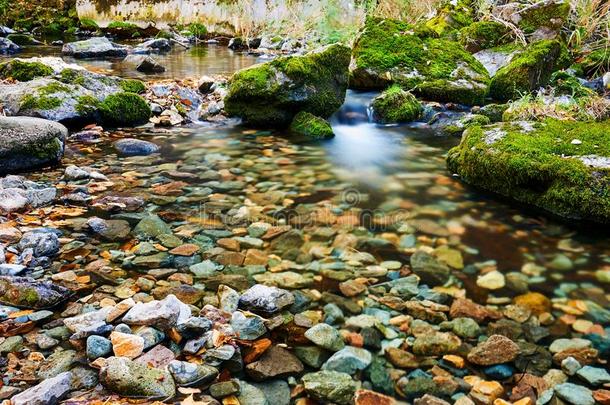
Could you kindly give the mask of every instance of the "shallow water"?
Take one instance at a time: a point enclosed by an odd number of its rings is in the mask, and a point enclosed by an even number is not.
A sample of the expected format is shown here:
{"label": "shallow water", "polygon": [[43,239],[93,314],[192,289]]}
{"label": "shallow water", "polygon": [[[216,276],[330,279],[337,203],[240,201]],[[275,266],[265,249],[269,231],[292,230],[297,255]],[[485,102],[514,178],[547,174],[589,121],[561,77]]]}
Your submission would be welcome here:
{"label": "shallow water", "polygon": [[[197,174],[207,159],[226,159],[226,169],[239,169],[240,177],[248,178],[246,192],[229,192],[243,198],[250,189],[257,191],[280,190],[296,202],[289,208],[298,211],[300,204],[320,204],[330,199],[345,212],[355,211],[360,224],[393,241],[396,247],[377,251],[380,256],[405,259],[420,241],[434,245],[433,238],[441,238],[463,253],[467,287],[478,301],[502,302],[510,292],[502,290],[495,298],[476,287],[473,280],[481,268],[496,267],[502,272],[525,275],[531,289],[557,297],[581,297],[584,291],[610,291],[610,284],[597,281],[601,271],[610,269],[610,239],[604,229],[575,228],[467,187],[446,171],[445,154],[459,139],[437,135],[422,124],[399,126],[378,126],[367,121],[367,103],[375,94],[349,92],[344,108],[331,119],[336,138],[322,144],[296,144],[276,133],[251,131],[235,126],[216,128],[195,124],[188,128],[128,131],[128,135],[152,140],[165,146],[158,157],[124,158],[116,156],[110,149],[110,138],[95,146],[72,143],[72,155],[65,159],[66,164],[89,165],[117,175],[132,170],[146,173],[161,181],[168,178],[153,168],[160,163],[177,164],[181,171]],[[222,46],[197,46],[187,51],[176,51],[157,57],[168,69],[160,78],[196,77],[203,74],[228,73],[256,62],[256,58],[233,52]],[[75,61],[86,67],[126,77],[142,77],[117,61]],[[179,198],[174,202],[161,205],[159,210],[201,215],[210,214],[205,207],[188,198]],[[31,47],[19,56],[57,55],[59,48]],[[204,188],[205,180],[189,179],[189,186],[196,190]],[[593,295],[599,304],[608,306],[603,293]],[[150,189],[134,187],[128,193],[147,193]],[[280,217],[287,212],[269,212],[270,216]],[[321,226],[325,224],[313,222],[302,226]]]}

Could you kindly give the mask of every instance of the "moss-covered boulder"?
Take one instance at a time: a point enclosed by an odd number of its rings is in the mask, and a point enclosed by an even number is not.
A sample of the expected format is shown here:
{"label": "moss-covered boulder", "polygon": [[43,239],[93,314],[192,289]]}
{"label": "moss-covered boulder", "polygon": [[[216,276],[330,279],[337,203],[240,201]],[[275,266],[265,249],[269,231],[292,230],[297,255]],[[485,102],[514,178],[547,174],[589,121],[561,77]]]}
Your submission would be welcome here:
{"label": "moss-covered boulder", "polygon": [[316,116],[308,112],[301,111],[294,117],[289,129],[295,134],[303,137],[307,139],[316,140],[329,139],[334,137],[334,133],[330,124],[327,120]]}
{"label": "moss-covered boulder", "polygon": [[280,57],[270,62],[257,65],[236,72],[228,83],[228,93],[224,101],[226,112],[231,116],[240,116],[245,124],[258,127],[287,127],[299,111],[305,111],[326,119],[341,106],[344,100],[347,87],[348,69],[350,58],[350,49],[342,45],[335,44],[311,52],[303,56],[294,56]]}
{"label": "moss-covered boulder", "polygon": [[372,101],[371,106],[373,113],[373,120],[380,123],[396,123],[413,121],[420,117],[423,111],[422,105],[411,92],[403,90],[399,85],[393,85],[378,96]]}
{"label": "moss-covered boulder", "polygon": [[41,309],[53,307],[67,300],[71,295],[70,290],[61,286],[55,284],[50,281],[40,281],[27,277],[20,277],[0,276],[0,304],[22,308]]}
{"label": "moss-covered boulder", "polygon": [[458,40],[466,50],[472,53],[480,52],[480,50],[492,48],[506,44],[513,41],[513,37],[511,32],[506,25],[495,21],[479,21],[473,23],[470,25],[461,29],[458,34]]}
{"label": "moss-covered boulder", "polygon": [[68,132],[63,125],[50,121],[28,117],[0,117],[0,175],[15,173],[58,163],[63,155],[65,142]]}
{"label": "moss-covered boulder", "polygon": [[151,110],[147,102],[140,96],[134,93],[123,92],[111,95],[105,98],[99,105],[100,110],[103,122],[108,125],[116,127],[135,126],[143,124],[147,122],[151,115]]}
{"label": "moss-covered boulder", "polygon": [[464,104],[478,104],[483,102],[488,90],[489,75],[485,68],[459,44],[449,40],[419,36],[409,24],[394,20],[369,18],[355,43],[350,71],[350,87],[357,89],[382,89],[396,83],[422,97],[433,100],[447,102],[456,102]]}
{"label": "moss-covered boulder", "polygon": [[473,23],[475,12],[475,5],[473,1],[469,0],[446,0],[436,9],[436,15],[426,22],[425,26],[441,36],[449,34],[464,27],[468,26]]}
{"label": "moss-covered boulder", "polygon": [[520,10],[512,15],[512,19],[523,32],[530,35],[535,39],[540,39],[554,37],[568,20],[570,9],[570,3],[566,0],[547,0],[530,4],[524,3],[519,6]]}
{"label": "moss-covered boulder", "polygon": [[55,71],[50,67],[38,61],[29,61],[21,59],[16,59],[0,64],[0,78],[6,79],[11,78],[18,81],[28,81],[40,77],[51,76]]}
{"label": "moss-covered boulder", "polygon": [[490,96],[497,100],[504,101],[515,99],[540,87],[547,85],[553,73],[570,65],[571,58],[564,44],[556,40],[544,40],[532,44],[513,58],[510,63],[497,71],[490,84]]}
{"label": "moss-covered boulder", "polygon": [[610,122],[569,122],[549,119],[543,122],[515,122],[473,127],[464,132],[460,145],[450,150],[447,160],[449,170],[457,174],[467,183],[567,219],[610,223]]}
{"label": "moss-covered boulder", "polygon": [[39,45],[43,44],[41,42],[36,40],[33,36],[28,34],[15,33],[13,34],[9,34],[6,38],[12,41],[16,44],[21,46],[34,45]]}

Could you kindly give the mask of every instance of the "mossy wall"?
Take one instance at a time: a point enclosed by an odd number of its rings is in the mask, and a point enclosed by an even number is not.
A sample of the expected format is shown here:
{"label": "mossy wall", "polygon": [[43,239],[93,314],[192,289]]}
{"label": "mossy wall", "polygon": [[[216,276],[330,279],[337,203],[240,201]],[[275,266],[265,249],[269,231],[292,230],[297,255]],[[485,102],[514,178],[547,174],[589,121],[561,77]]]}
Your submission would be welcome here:
{"label": "mossy wall", "polygon": [[233,34],[256,29],[260,27],[285,23],[288,28],[294,24],[295,14],[301,19],[316,21],[319,17],[320,10],[326,9],[330,2],[344,14],[342,20],[346,25],[353,23],[359,14],[358,9],[363,4],[354,0],[296,0],[292,1],[280,0],[77,0],[77,11],[80,19],[91,19],[104,28],[114,21],[120,20],[132,22],[143,28],[152,24],[161,29],[173,24],[203,23],[210,32]]}

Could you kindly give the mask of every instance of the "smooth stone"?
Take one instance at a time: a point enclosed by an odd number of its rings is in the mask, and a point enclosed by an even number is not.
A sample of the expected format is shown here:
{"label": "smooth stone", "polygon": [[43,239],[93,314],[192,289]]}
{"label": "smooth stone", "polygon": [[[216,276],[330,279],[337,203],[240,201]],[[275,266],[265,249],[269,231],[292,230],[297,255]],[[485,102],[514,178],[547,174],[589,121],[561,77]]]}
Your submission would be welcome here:
{"label": "smooth stone", "polygon": [[104,337],[96,335],[92,335],[87,338],[86,347],[86,352],[88,359],[92,361],[100,357],[105,357],[109,355],[112,351],[112,342],[108,339]]}
{"label": "smooth stone", "polygon": [[129,325],[137,325],[152,326],[161,329],[169,329],[186,320],[191,317],[191,311],[190,307],[182,302],[172,294],[159,301],[153,301],[146,303],[139,302],[128,311],[121,321]]}
{"label": "smooth stone", "polygon": [[292,305],[295,301],[294,295],[288,291],[281,289],[260,284],[256,284],[242,294],[239,301],[239,306],[254,312],[259,312],[267,314],[272,314],[279,311],[288,306]]}
{"label": "smooth stone", "polygon": [[12,397],[10,401],[12,405],[53,405],[58,403],[71,389],[73,374],[67,371],[54,376],[55,377],[45,379],[37,385],[26,390]]}
{"label": "smooth stone", "polygon": [[64,44],[62,48],[62,54],[66,56],[71,56],[78,59],[91,58],[116,57],[123,57],[127,56],[128,48],[111,42],[105,37],[94,37],[86,40],[68,43]]}
{"label": "smooth stone", "polygon": [[113,146],[119,153],[125,156],[146,156],[157,152],[161,149],[159,146],[151,142],[141,140],[132,138],[124,138],[114,142]]}
{"label": "smooth stone", "polygon": [[262,356],[257,360],[247,365],[246,370],[247,374],[255,381],[262,381],[275,378],[283,378],[295,375],[301,373],[304,368],[300,360],[288,350],[278,346],[272,346],[264,352]]}
{"label": "smooth stone", "polygon": [[239,393],[240,387],[239,383],[234,380],[225,381],[213,384],[209,387],[209,391],[211,396],[215,398],[223,398],[235,394]]}
{"label": "smooth stone", "polygon": [[322,367],[323,370],[329,370],[347,373],[348,374],[354,374],[356,371],[365,369],[372,362],[372,356],[370,352],[364,349],[351,346],[347,346],[336,352],[326,361]]}
{"label": "smooth stone", "polygon": [[581,368],[576,372],[577,376],[588,383],[593,386],[599,386],[610,382],[610,374],[605,369],[597,367],[585,366]]}
{"label": "smooth stone", "polygon": [[554,387],[555,392],[559,398],[571,404],[576,405],[595,405],[595,401],[592,395],[592,391],[586,387],[571,383],[564,383],[558,385]]}
{"label": "smooth stone", "polygon": [[586,339],[578,338],[566,339],[568,338],[561,338],[553,341],[549,347],[549,351],[552,353],[559,353],[563,351],[570,350],[575,350],[587,348],[591,346],[591,341]]}
{"label": "smooth stone", "polygon": [[214,380],[218,375],[218,370],[214,367],[206,365],[201,365],[184,361],[172,360],[168,365],[168,369],[174,378],[177,385],[182,386],[188,386],[196,384],[205,384]]}
{"label": "smooth stone", "polygon": [[265,334],[267,330],[262,319],[256,316],[246,317],[242,312],[234,312],[230,323],[232,327],[237,334],[239,339],[248,340],[254,340]]}

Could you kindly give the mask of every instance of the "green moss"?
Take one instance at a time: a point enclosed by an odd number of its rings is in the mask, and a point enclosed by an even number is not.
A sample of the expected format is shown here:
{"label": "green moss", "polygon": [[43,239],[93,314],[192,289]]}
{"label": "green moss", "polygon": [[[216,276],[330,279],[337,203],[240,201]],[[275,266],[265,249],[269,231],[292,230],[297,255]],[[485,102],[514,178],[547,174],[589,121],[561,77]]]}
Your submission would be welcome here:
{"label": "green moss", "polygon": [[393,85],[373,100],[371,106],[373,110],[373,114],[375,121],[382,123],[387,123],[410,122],[420,117],[423,110],[421,103],[416,99],[414,95],[409,92],[405,91],[398,85]]}
{"label": "green moss", "polygon": [[450,0],[444,2],[437,10],[436,16],[426,22],[426,26],[442,36],[447,35],[458,29],[465,27],[473,23],[474,12],[472,2],[468,0]]}
{"label": "green moss", "polygon": [[460,136],[467,129],[474,126],[487,125],[491,123],[490,119],[486,116],[479,114],[467,114],[458,120],[454,123],[443,128],[443,131],[449,135],[456,136]]}
{"label": "green moss", "polygon": [[[447,161],[449,169],[460,176],[466,182],[524,203],[532,205],[559,216],[572,219],[579,219],[606,223],[610,222],[610,164],[591,168],[578,158],[586,156],[610,157],[610,122],[588,123],[547,120],[541,123],[526,124],[507,123],[484,127],[473,127],[466,131],[459,146],[449,152]],[[580,139],[582,144],[572,144],[573,139]]]}
{"label": "green moss", "polygon": [[151,111],[147,102],[140,95],[125,92],[111,95],[107,97],[100,103],[99,107],[104,123],[111,126],[121,127],[124,126],[135,126],[143,124],[147,122],[151,115]]}
{"label": "green moss", "polygon": [[5,78],[12,78],[21,82],[30,81],[36,78],[41,77],[49,76],[53,74],[53,69],[46,65],[39,62],[28,62],[20,60],[13,60],[0,65],[0,77]]}
{"label": "green moss", "polygon": [[122,91],[138,94],[144,93],[146,91],[146,87],[142,81],[133,79],[128,79],[120,81],[120,87],[124,90]]}
{"label": "green moss", "polygon": [[[355,44],[353,52],[354,64],[350,78],[350,87],[361,89],[377,89],[386,87],[393,83],[398,83],[404,88],[415,88],[415,92],[424,97],[461,102],[471,100],[482,101],[481,96],[485,94],[489,77],[485,68],[458,43],[444,39],[422,38],[415,34],[410,25],[394,20],[368,18],[362,33]],[[446,93],[458,94],[459,100],[450,100]],[[479,84],[469,91],[472,83]],[[458,84],[457,79],[466,79]],[[468,97],[463,93],[471,93]]]}
{"label": "green moss", "polygon": [[10,34],[6,37],[16,44],[21,46],[26,45],[32,45],[37,43],[37,42],[31,35],[27,34]]}
{"label": "green moss", "polygon": [[538,88],[547,85],[553,72],[569,66],[570,62],[570,56],[564,44],[556,40],[543,40],[530,45],[522,52],[513,58],[509,64],[498,71],[491,81],[490,88],[490,94],[494,99],[504,101],[517,98]]}
{"label": "green moss", "polygon": [[169,40],[173,38],[173,36],[170,32],[162,30],[160,31],[159,31],[155,37],[161,39],[167,39]]}
{"label": "green moss", "polygon": [[509,29],[503,24],[493,21],[479,21],[461,29],[458,34],[458,41],[470,52],[477,52],[483,49],[493,48],[513,41],[513,38]]}
{"label": "green moss", "polygon": [[88,116],[98,111],[100,107],[100,103],[99,100],[92,96],[86,95],[78,98],[78,103],[75,108],[78,113],[83,116]]}
{"label": "green moss", "polygon": [[73,69],[65,69],[60,72],[59,80],[64,83],[70,84],[81,85],[81,86],[85,84],[85,79],[84,75],[80,71]]}
{"label": "green moss", "polygon": [[227,96],[225,100],[225,109],[229,115],[242,117],[248,125],[268,127],[288,126],[297,112],[306,111],[321,117],[328,117],[342,105],[347,85],[347,73],[350,57],[349,48],[339,45],[333,45],[303,56],[280,57],[270,62],[253,66],[235,73],[229,83]]}
{"label": "green moss", "polygon": [[38,301],[39,299],[39,295],[35,288],[27,288],[22,291],[19,301],[19,304],[29,306],[35,305]]}
{"label": "green moss", "polygon": [[475,107],[472,109],[472,113],[485,116],[489,118],[490,122],[498,122],[502,121],[502,116],[505,111],[509,108],[509,104],[497,104],[493,103],[480,107]]}
{"label": "green moss", "polygon": [[570,5],[568,1],[550,1],[538,3],[536,6],[528,6],[525,11],[519,13],[521,18],[518,24],[519,28],[526,34],[530,34],[542,27],[545,27],[553,29],[559,29],[568,20],[568,16],[570,12]]}
{"label": "green moss", "polygon": [[141,36],[141,31],[142,31],[138,25],[129,22],[121,21],[114,21],[107,26],[106,30],[122,38],[137,38]]}
{"label": "green moss", "polygon": [[84,19],[80,19],[79,24],[81,28],[82,29],[88,31],[96,31],[99,29],[99,25],[93,19],[87,18],[82,18]]}
{"label": "green moss", "polygon": [[293,132],[299,135],[304,136],[310,139],[317,140],[328,139],[334,137],[333,131],[328,121],[324,119],[307,112],[301,111],[294,118],[289,129]]}
{"label": "green moss", "polygon": [[61,99],[57,97],[47,96],[36,96],[29,94],[21,100],[20,108],[24,110],[31,110],[35,109],[42,110],[51,110],[57,108],[61,105]]}

